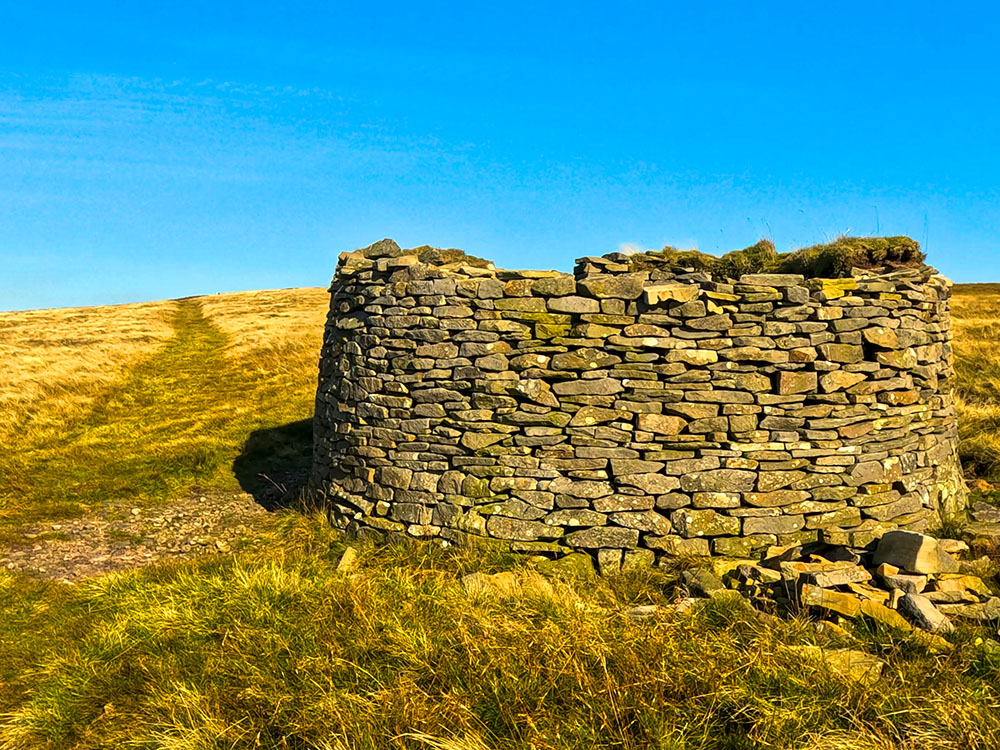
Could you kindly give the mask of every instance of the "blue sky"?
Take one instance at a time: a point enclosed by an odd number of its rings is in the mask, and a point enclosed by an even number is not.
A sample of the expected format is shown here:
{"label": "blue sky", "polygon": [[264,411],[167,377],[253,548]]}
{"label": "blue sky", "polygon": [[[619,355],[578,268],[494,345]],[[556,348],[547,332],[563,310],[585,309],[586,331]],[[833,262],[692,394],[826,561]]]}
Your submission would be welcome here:
{"label": "blue sky", "polygon": [[746,246],[765,235],[783,251],[849,234],[909,234],[924,243],[933,264],[959,281],[1000,280],[1000,62],[995,52],[1000,12],[989,4],[899,3],[395,3],[110,3],[0,3],[0,309],[116,303],[231,290],[326,285],[340,253],[388,236],[403,245],[457,246],[505,266],[571,269],[573,258],[629,246],[660,247],[666,243],[720,253]]}

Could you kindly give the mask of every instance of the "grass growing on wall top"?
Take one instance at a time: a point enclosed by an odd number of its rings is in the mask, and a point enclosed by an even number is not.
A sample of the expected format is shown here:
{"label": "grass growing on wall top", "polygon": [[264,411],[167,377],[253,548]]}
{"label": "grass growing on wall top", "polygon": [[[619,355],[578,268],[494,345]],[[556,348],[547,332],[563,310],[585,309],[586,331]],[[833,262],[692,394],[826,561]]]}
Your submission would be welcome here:
{"label": "grass growing on wall top", "polygon": [[[811,278],[831,278],[848,276],[853,268],[893,270],[897,268],[922,266],[926,259],[917,242],[907,237],[841,237],[833,242],[800,249],[792,252],[779,254],[770,240],[763,239],[751,247],[731,252],[719,257],[693,250],[683,251],[667,246],[657,254],[676,266],[706,272],[718,279],[737,279],[743,274],[766,273],[781,273],[798,274]],[[634,267],[642,268],[644,263],[641,254],[630,259]]]}

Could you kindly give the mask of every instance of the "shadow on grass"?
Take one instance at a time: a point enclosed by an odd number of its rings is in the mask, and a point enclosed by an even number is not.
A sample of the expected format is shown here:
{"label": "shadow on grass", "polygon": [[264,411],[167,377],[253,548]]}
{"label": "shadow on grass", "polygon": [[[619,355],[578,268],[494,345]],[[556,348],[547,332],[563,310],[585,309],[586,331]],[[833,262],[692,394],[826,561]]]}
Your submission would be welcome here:
{"label": "shadow on grass", "polygon": [[257,430],[251,433],[240,454],[233,462],[233,472],[243,490],[252,495],[257,502],[268,510],[276,510],[295,506],[308,479],[312,455],[313,425],[312,419],[307,419],[272,428]]}

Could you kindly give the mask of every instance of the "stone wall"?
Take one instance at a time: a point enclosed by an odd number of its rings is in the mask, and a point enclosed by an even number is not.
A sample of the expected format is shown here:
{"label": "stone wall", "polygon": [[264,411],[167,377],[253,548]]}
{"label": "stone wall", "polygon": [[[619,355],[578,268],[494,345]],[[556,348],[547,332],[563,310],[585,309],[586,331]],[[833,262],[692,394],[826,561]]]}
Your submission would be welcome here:
{"label": "stone wall", "polygon": [[864,547],[888,528],[925,529],[941,508],[952,511],[965,501],[956,450],[956,420],[951,393],[950,282],[927,267],[834,280],[785,275],[751,275],[729,284],[669,266],[655,253],[580,259],[574,275],[544,271],[505,271],[456,251],[404,250],[387,240],[342,256],[333,280],[316,405],[313,487],[325,496],[337,523],[457,541],[469,534],[509,540],[518,550],[558,552],[570,548],[596,552],[603,566],[652,561],[655,555],[748,555],[769,544],[816,540]]}

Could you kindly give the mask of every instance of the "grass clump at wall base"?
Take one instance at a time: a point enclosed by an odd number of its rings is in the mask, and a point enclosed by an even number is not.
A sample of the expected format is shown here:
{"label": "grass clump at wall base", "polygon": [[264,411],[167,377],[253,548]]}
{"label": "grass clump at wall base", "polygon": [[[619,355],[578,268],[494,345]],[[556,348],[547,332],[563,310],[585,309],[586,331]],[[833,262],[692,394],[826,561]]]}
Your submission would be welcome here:
{"label": "grass clump at wall base", "polygon": [[[0,747],[10,750],[51,747],[289,748],[511,750],[618,748],[984,748],[1000,746],[1000,714],[994,709],[1000,689],[1000,661],[970,643],[943,657],[930,654],[903,636],[858,628],[848,645],[871,652],[888,663],[879,682],[870,687],[833,672],[819,659],[804,657],[796,645],[844,646],[816,632],[806,620],[762,620],[741,599],[707,601],[685,613],[670,606],[676,593],[670,572],[646,570],[611,578],[538,571],[533,561],[492,546],[444,550],[425,543],[366,542],[351,573],[336,570],[345,545],[323,520],[290,518],[263,552],[106,576],[74,589],[36,590],[0,621],[0,649],[13,658],[2,673]],[[519,593],[471,597],[460,582],[471,571],[509,571],[522,585]],[[0,571],[0,602],[10,602],[22,581]],[[642,621],[628,617],[630,607],[657,604],[656,614]]]}
{"label": "grass clump at wall base", "polygon": [[[787,253],[778,253],[770,240],[763,239],[748,248],[731,252],[719,257],[693,250],[683,251],[667,246],[659,253],[671,266],[705,272],[719,280],[736,279],[745,274],[768,273],[800,274],[809,278],[835,278],[849,276],[854,268],[885,270],[923,266],[926,257],[915,240],[904,236],[891,237],[841,237],[831,243],[812,246]],[[643,265],[642,255],[635,255],[633,263],[637,270]]]}

